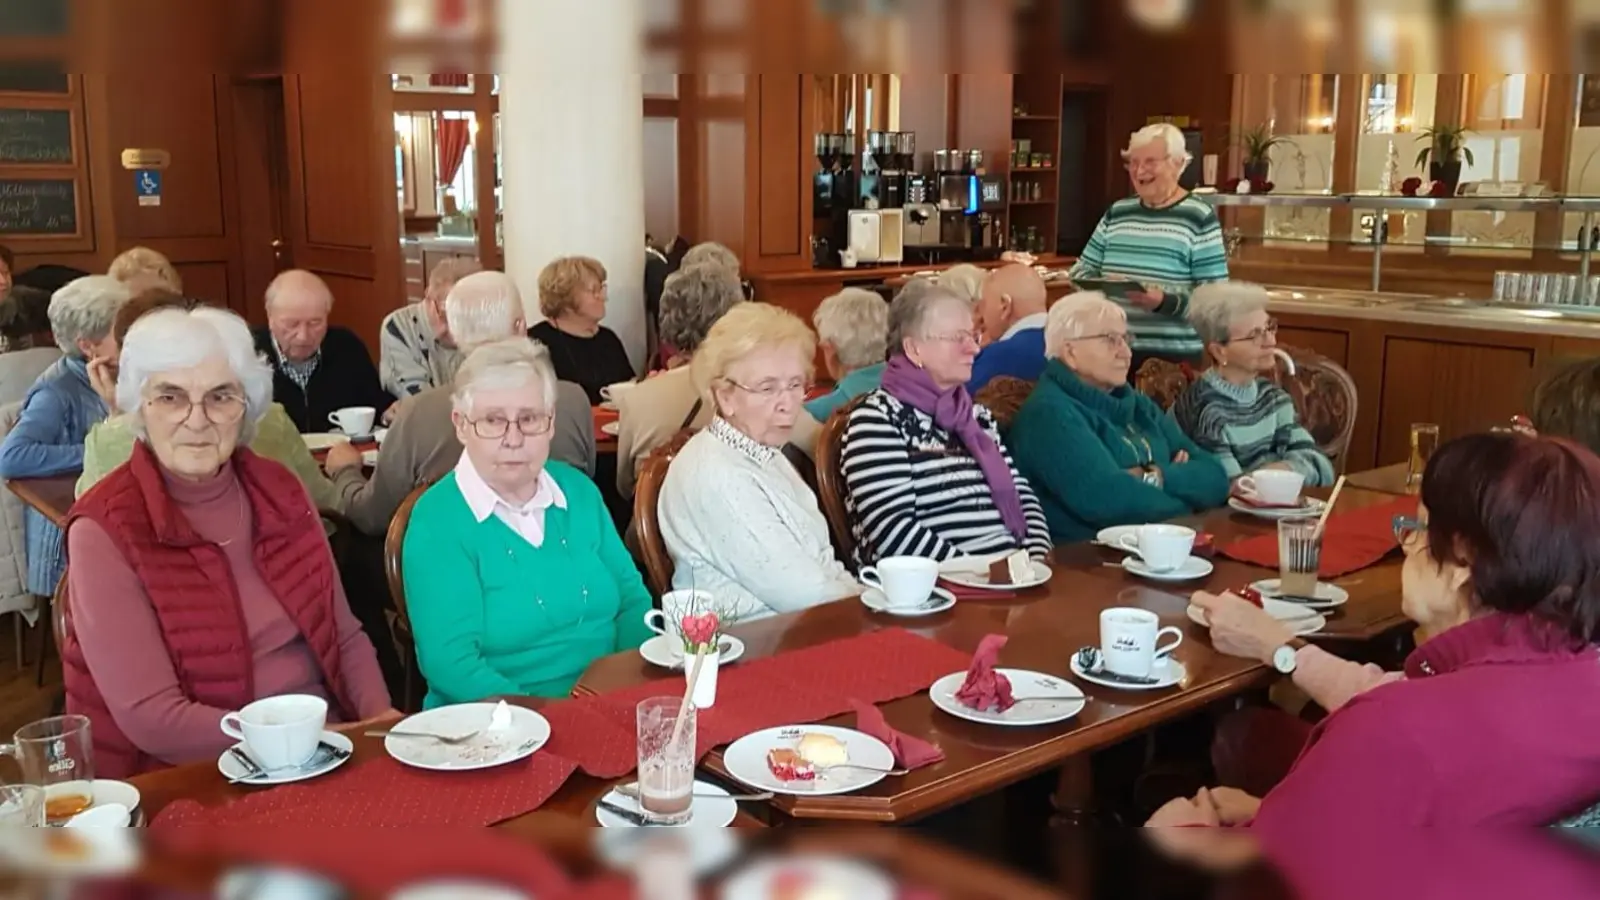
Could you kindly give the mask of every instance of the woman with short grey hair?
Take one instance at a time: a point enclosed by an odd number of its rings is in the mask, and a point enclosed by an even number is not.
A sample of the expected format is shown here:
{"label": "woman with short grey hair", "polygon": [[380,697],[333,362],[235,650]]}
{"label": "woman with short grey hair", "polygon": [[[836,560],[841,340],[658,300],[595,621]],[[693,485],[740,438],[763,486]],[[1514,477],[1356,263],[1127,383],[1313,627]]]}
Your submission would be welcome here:
{"label": "woman with short grey hair", "polygon": [[949,267],[928,280],[942,287],[952,290],[967,300],[971,304],[976,304],[980,298],[988,271],[967,262]]}
{"label": "woman with short grey hair", "polygon": [[1255,284],[1229,281],[1205,285],[1195,291],[1188,317],[1205,344],[1208,368],[1176,401],[1170,414],[1186,434],[1216,456],[1232,480],[1261,468],[1297,471],[1308,485],[1328,486],[1336,476],[1331,461],[1320,451],[1312,435],[1301,425],[1291,396],[1269,378],[1277,365],[1276,322],[1269,314],[1267,289]]}
{"label": "woman with short grey hair", "polygon": [[[6,479],[46,477],[75,472],[83,467],[84,442],[91,428],[109,414],[107,398],[116,372],[117,343],[111,329],[118,309],[130,298],[126,286],[107,275],[80,277],[57,290],[49,302],[49,316],[54,336],[64,355],[40,375],[25,395],[17,423],[0,444],[0,476]],[[42,514],[30,508],[25,511],[28,591],[39,596],[52,596],[65,564],[60,529]]]}
{"label": "woman with short grey hair", "polygon": [[114,470],[74,504],[66,526],[69,558],[93,563],[68,567],[73,619],[62,651],[68,711],[91,719],[97,772],[120,779],[166,765],[215,759],[234,742],[219,729],[224,716],[262,697],[307,694],[325,703],[328,721],[344,723],[395,716],[373,646],[349,608],[322,524],[303,484],[289,469],[243,446],[271,402],[272,375],[242,318],[220,308],[161,309],[141,317],[126,334],[117,386],[118,406],[131,412],[138,437],[130,461]]}
{"label": "woman with short grey hair", "polygon": [[837,409],[857,397],[878,387],[886,364],[889,304],[875,291],[851,287],[825,299],[812,316],[828,376],[835,381],[835,389],[804,404],[806,411],[818,422],[824,421]]}

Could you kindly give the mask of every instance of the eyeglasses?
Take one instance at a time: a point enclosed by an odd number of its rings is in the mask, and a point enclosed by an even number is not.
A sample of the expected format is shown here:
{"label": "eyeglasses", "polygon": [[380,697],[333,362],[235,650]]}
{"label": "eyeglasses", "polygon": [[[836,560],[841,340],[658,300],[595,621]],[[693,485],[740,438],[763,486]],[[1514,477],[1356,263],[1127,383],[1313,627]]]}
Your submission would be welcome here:
{"label": "eyeglasses", "polygon": [[479,438],[490,439],[501,439],[507,435],[514,423],[519,435],[526,437],[542,435],[549,432],[553,425],[553,413],[544,413],[522,412],[513,420],[501,415],[492,414],[478,419],[468,419],[473,431]]}
{"label": "eyeglasses", "polygon": [[216,425],[232,424],[242,418],[248,404],[241,393],[232,389],[218,389],[206,393],[198,402],[186,392],[174,390],[159,390],[146,397],[145,405],[161,418],[174,422],[187,421],[196,405],[201,406],[207,420]]}
{"label": "eyeglasses", "polygon": [[812,387],[811,383],[805,380],[797,379],[786,382],[780,382],[776,380],[767,380],[753,386],[748,386],[728,378],[728,383],[739,389],[768,401],[773,401],[782,396],[789,395],[795,395],[804,396]]}
{"label": "eyeglasses", "polygon": [[928,340],[959,344],[970,343],[974,345],[980,344],[981,340],[980,332],[973,330],[966,330],[943,334],[927,335]]}
{"label": "eyeglasses", "polygon": [[1426,523],[1416,518],[1402,515],[1395,515],[1392,520],[1392,527],[1395,538],[1402,548],[1408,549],[1426,532]]}
{"label": "eyeglasses", "polygon": [[1151,158],[1143,159],[1129,158],[1125,160],[1125,167],[1130,171],[1135,171],[1144,168],[1154,168],[1158,167],[1167,160],[1163,158]]}
{"label": "eyeglasses", "polygon": [[1278,323],[1274,320],[1269,319],[1268,323],[1264,326],[1253,330],[1242,336],[1236,337],[1231,336],[1223,343],[1228,344],[1237,342],[1260,343],[1268,336],[1276,336],[1278,329]]}
{"label": "eyeglasses", "polygon": [[1109,349],[1114,350],[1124,347],[1131,347],[1129,336],[1126,332],[1112,332],[1067,339],[1071,341],[1100,341]]}

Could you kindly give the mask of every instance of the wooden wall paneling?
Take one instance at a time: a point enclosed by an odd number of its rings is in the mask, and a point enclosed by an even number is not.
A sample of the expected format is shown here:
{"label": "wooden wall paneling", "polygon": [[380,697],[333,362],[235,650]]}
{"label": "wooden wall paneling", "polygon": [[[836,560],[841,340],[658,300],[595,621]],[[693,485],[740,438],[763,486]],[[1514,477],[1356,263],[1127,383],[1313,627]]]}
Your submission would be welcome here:
{"label": "wooden wall paneling", "polygon": [[1008,73],[964,73],[957,78],[958,102],[955,146],[963,150],[978,149],[984,151],[986,169],[993,174],[1008,172],[1012,117],[1012,75]]}
{"label": "wooden wall paneling", "polygon": [[758,152],[748,154],[745,161],[747,182],[754,187],[745,198],[747,217],[746,253],[740,257],[748,272],[794,271],[810,268],[810,238],[811,196],[809,173],[815,168],[809,130],[803,123],[811,122],[813,98],[808,74],[762,74],[750,76],[752,89],[746,96],[749,133]]}
{"label": "wooden wall paneling", "polygon": [[682,127],[692,133],[685,139],[683,162],[687,196],[682,214],[686,234],[692,242],[717,241],[727,246],[743,260],[747,251],[746,232],[747,159],[761,150],[756,146],[747,147],[747,115],[745,95],[754,76],[719,76],[698,75],[685,77],[693,90],[685,90],[683,113],[690,118]]}
{"label": "wooden wall paneling", "polygon": [[948,146],[949,108],[949,95],[952,81],[963,76],[953,74],[916,71],[900,74],[899,117],[900,130],[915,132],[917,147],[917,169],[924,171],[931,167],[934,151]]}
{"label": "wooden wall paneling", "polygon": [[254,325],[265,324],[264,292],[280,268],[280,260],[287,260],[285,207],[290,194],[287,167],[287,141],[282,77],[236,78],[228,85],[232,101],[231,132],[234,190],[238,208],[235,234],[240,273],[239,292],[243,308],[234,307]]}
{"label": "wooden wall paneling", "polygon": [[[1523,345],[1460,342],[1408,336],[1391,335],[1384,343],[1382,393],[1378,403],[1380,430],[1377,439],[1377,465],[1405,462],[1409,454],[1409,424],[1423,422],[1438,424],[1443,441],[1500,424],[1523,412],[1535,377],[1539,338],[1530,337]],[[1524,336],[1494,335],[1514,340]]]}
{"label": "wooden wall paneling", "polygon": [[502,251],[497,240],[498,232],[497,224],[499,213],[495,191],[497,186],[496,170],[497,152],[495,139],[498,110],[498,97],[493,94],[493,73],[478,74],[474,79],[473,109],[478,128],[474,141],[475,177],[476,195],[474,202],[478,215],[478,259],[485,268],[503,270]]}
{"label": "wooden wall paneling", "polygon": [[1350,343],[1350,335],[1348,331],[1330,328],[1302,327],[1287,327],[1280,324],[1277,339],[1280,346],[1309,350],[1328,358],[1342,367],[1348,368]]}
{"label": "wooden wall paneling", "polygon": [[211,74],[178,75],[167,70],[144,68],[119,73],[110,86],[115,93],[105,125],[116,148],[159,148],[171,154],[172,165],[164,171],[160,206],[139,206],[131,172],[124,171],[125,184],[111,191],[111,210],[116,218],[119,241],[125,244],[145,243],[159,250],[159,241],[175,238],[222,238],[226,233],[222,199],[223,187],[216,81]]}

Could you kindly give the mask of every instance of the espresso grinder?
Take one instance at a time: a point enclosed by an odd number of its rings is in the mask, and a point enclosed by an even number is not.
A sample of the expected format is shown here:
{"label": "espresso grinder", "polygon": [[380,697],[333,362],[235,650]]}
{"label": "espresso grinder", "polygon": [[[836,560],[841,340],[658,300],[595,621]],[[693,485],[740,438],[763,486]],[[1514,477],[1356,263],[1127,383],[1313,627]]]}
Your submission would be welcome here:
{"label": "espresso grinder", "polygon": [[821,269],[840,266],[839,251],[848,245],[849,213],[854,205],[858,189],[858,181],[855,169],[855,139],[852,133],[819,133],[814,136],[814,152],[820,166],[813,179],[813,264]]}

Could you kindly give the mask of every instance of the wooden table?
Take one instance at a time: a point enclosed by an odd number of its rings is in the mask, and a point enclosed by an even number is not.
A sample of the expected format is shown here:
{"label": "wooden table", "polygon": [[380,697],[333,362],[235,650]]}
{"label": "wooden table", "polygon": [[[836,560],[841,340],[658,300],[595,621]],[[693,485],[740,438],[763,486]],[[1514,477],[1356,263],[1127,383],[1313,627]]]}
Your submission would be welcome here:
{"label": "wooden table", "polygon": [[1406,484],[1410,466],[1404,462],[1347,476],[1347,487],[1359,487],[1364,489],[1397,495],[1413,494],[1417,492],[1417,486]]}
{"label": "wooden table", "polygon": [[67,513],[75,499],[75,485],[81,473],[77,472],[55,476],[7,480],[6,486],[29,507],[41,513],[59,527],[64,526]]}

